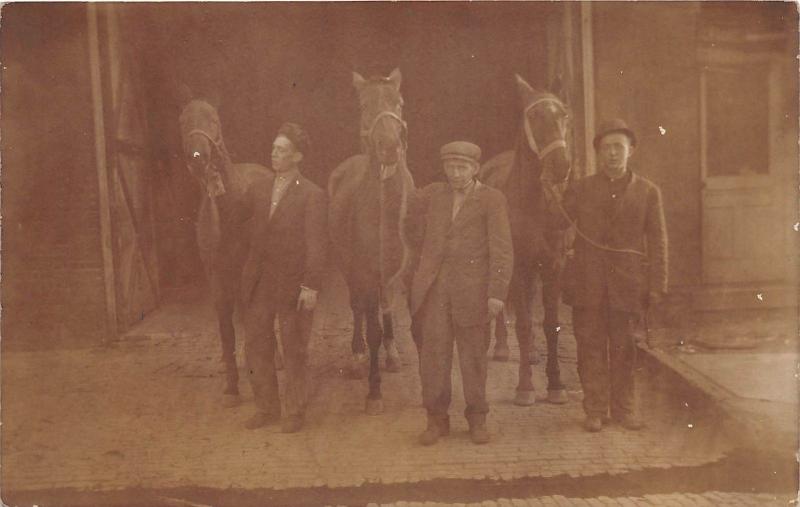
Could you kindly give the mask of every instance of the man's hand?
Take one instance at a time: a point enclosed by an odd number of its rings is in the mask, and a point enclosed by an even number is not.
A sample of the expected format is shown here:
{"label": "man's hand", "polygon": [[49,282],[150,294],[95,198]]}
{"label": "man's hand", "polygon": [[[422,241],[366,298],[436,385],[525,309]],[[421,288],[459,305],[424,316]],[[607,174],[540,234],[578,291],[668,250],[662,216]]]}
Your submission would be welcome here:
{"label": "man's hand", "polygon": [[490,318],[494,319],[503,310],[504,306],[504,301],[494,298],[488,298],[488,310]]}
{"label": "man's hand", "polygon": [[315,308],[317,301],[317,291],[306,287],[301,287],[301,291],[298,299],[297,306],[297,310],[304,310],[311,311]]}

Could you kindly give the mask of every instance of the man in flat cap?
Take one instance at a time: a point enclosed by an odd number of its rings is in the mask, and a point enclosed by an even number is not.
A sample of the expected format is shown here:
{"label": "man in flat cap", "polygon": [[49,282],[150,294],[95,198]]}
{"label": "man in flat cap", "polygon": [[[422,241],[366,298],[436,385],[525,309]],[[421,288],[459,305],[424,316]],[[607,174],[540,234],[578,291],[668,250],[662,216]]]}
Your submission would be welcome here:
{"label": "man in flat cap", "polygon": [[249,193],[253,224],[250,254],[244,268],[242,279],[242,298],[246,307],[245,328],[245,356],[257,411],[245,424],[246,429],[254,429],[281,420],[281,406],[274,360],[276,341],[274,325],[276,317],[281,330],[286,378],[284,405],[287,413],[282,423],[282,432],[296,432],[302,428],[307,397],[307,352],[313,313],[326,261],[326,198],[324,192],[300,173],[300,164],[309,147],[308,136],[298,124],[287,123],[280,128],[272,146],[272,168],[275,174],[253,187]]}
{"label": "man in flat cap", "polygon": [[578,370],[584,394],[585,430],[593,432],[600,431],[604,424],[613,420],[631,431],[643,427],[637,413],[634,376],[635,348],[633,333],[647,305],[656,305],[667,291],[667,236],[660,190],[654,183],[630,170],[628,162],[636,146],[636,136],[620,118],[602,123],[594,140],[599,172],[578,181],[565,193],[564,206],[577,227],[574,258],[565,271],[565,301],[573,307],[573,325],[577,343]]}
{"label": "man in flat cap", "polygon": [[411,288],[410,303],[419,350],[423,403],[427,413],[427,429],[419,436],[422,445],[431,445],[450,432],[448,410],[451,398],[451,375],[454,341],[457,347],[466,405],[465,415],[468,422],[472,441],[479,445],[490,440],[485,421],[489,408],[486,400],[487,354],[489,343],[489,321],[501,311],[506,298],[512,270],[513,256],[509,223],[504,194],[477,181],[481,151],[478,146],[467,142],[453,142],[442,146],[440,153],[448,183],[434,183],[418,191],[411,203],[409,237],[418,255]]}

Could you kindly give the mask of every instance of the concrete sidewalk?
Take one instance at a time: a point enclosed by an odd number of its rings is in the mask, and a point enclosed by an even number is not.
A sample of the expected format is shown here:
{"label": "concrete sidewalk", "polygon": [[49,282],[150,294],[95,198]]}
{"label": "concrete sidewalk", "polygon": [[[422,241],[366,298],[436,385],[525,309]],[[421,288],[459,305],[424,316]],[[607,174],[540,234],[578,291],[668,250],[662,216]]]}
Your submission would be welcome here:
{"label": "concrete sidewalk", "polygon": [[686,383],[714,402],[726,415],[726,430],[734,436],[737,444],[763,450],[794,453],[798,447],[798,373],[800,369],[800,357],[798,349],[797,311],[793,310],[738,313],[719,313],[700,316],[692,328],[671,330],[643,349],[644,355],[679,376]]}

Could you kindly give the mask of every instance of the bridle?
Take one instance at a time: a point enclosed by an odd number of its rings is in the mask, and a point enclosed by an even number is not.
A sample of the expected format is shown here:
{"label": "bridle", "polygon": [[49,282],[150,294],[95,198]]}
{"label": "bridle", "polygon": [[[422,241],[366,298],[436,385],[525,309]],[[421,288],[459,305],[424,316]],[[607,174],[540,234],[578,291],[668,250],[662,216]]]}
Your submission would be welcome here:
{"label": "bridle", "polygon": [[[376,115],[368,129],[362,129],[361,134],[362,138],[367,140],[368,145],[370,143],[374,131],[380,120],[384,118],[388,118],[398,122],[401,127],[401,138],[403,146],[403,154],[407,149],[407,123],[403,120],[401,116],[391,111],[382,111]],[[379,174],[381,181],[386,180],[394,174],[396,166],[392,166],[392,167],[381,164],[380,173]]]}
{"label": "bridle", "polygon": [[543,161],[550,153],[559,148],[567,149],[565,138],[557,139],[548,144],[543,148],[540,149],[532,132],[528,119],[528,112],[532,109],[540,105],[547,103],[553,104],[562,111],[565,111],[563,104],[557,99],[550,97],[543,97],[533,102],[526,107],[523,113],[523,127],[531,150],[536,154],[540,161]]}
{"label": "bridle", "polygon": [[384,118],[389,118],[398,122],[402,128],[404,149],[407,148],[407,142],[406,138],[407,134],[407,122],[402,119],[399,115],[391,111],[382,111],[376,115],[368,129],[362,129],[360,133],[363,138],[371,139],[375,129],[379,121]]}
{"label": "bridle", "polygon": [[[224,150],[221,139],[217,140],[213,139],[205,130],[197,128],[199,129],[194,129],[187,133],[185,137],[187,141],[191,136],[196,135],[200,135],[206,138],[210,142],[214,149],[217,155],[223,155]],[[204,173],[205,173],[209,166],[213,164],[213,156],[208,158],[209,159],[206,165],[203,169]]]}

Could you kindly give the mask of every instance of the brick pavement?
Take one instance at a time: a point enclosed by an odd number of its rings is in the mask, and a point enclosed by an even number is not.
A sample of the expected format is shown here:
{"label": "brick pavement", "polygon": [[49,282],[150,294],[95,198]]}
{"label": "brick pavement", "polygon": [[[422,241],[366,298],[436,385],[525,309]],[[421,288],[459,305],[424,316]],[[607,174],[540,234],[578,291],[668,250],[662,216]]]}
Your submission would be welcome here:
{"label": "brick pavement", "polygon": [[558,506],[595,507],[617,506],[622,507],[651,507],[655,506],[676,507],[710,507],[715,506],[738,507],[752,507],[756,506],[777,507],[784,507],[794,503],[794,499],[784,495],[746,493],[712,492],[700,494],[691,494],[679,493],[646,495],[638,497],[617,497],[575,498],[558,495],[552,496],[521,498],[504,498],[474,503],[400,502],[389,504],[370,503],[366,507],[535,507]]}
{"label": "brick pavement", "polygon": [[[566,407],[541,404],[524,409],[511,404],[517,369],[516,357],[507,363],[490,363],[489,382],[491,444],[478,447],[469,442],[466,423],[460,415],[464,405],[457,372],[454,379],[453,434],[429,449],[415,443],[424,423],[415,350],[401,319],[399,343],[403,356],[402,372],[383,375],[385,414],[372,417],[363,414],[366,380],[349,380],[342,374],[349,357],[349,338],[340,284],[323,298],[311,355],[315,389],[310,404],[307,427],[301,434],[283,435],[276,426],[249,432],[241,424],[254,411],[249,386],[243,381],[243,405],[232,409],[219,408],[218,342],[213,333],[213,315],[184,300],[161,312],[118,345],[104,349],[7,353],[2,356],[2,486],[8,490],[59,488],[106,490],[128,487],[163,488],[193,486],[216,488],[285,488],[357,486],[366,483],[399,484],[440,478],[509,480],[524,477],[583,476],[679,466],[696,466],[719,460],[729,448],[714,436],[714,428],[649,393],[644,398],[646,430],[634,433],[613,426],[596,435],[581,430],[582,415],[575,364],[574,342],[567,322],[560,352],[571,401]],[[536,368],[536,386],[544,387],[544,367]]]}

